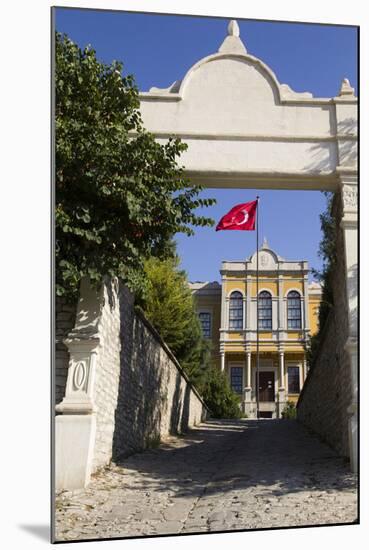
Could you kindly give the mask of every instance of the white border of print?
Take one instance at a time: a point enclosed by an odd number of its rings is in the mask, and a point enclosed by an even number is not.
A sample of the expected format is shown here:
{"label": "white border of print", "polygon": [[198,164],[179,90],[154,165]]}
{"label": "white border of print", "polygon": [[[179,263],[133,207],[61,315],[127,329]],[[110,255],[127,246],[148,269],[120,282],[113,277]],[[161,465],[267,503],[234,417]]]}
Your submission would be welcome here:
{"label": "white border of print", "polygon": [[[369,82],[367,54],[369,22],[365,12],[365,3],[355,0],[344,3],[316,0],[297,3],[293,0],[247,2],[231,0],[221,3],[208,0],[134,0],[36,1],[19,0],[3,3],[2,12],[3,27],[0,37],[3,82],[1,89],[3,148],[7,147],[6,154],[2,154],[0,217],[2,242],[1,253],[2,313],[1,317],[2,351],[1,379],[2,393],[2,438],[1,469],[4,474],[1,489],[3,507],[1,539],[4,547],[30,550],[48,545],[50,455],[49,446],[50,358],[49,334],[50,222],[50,9],[52,5],[214,16],[361,25],[361,82]],[[351,526],[221,534],[217,535],[99,542],[89,543],[89,548],[108,549],[124,545],[125,550],[141,548],[169,549],[175,544],[177,549],[192,547],[219,549],[230,543],[236,548],[248,546],[278,550],[287,546],[302,549],[332,544],[336,549],[363,548],[361,541],[368,537],[368,491],[361,490],[361,526]],[[361,402],[361,463],[367,462],[368,454],[368,401],[364,396]],[[361,212],[368,203],[368,155],[362,155]],[[361,122],[368,121],[369,88],[361,90]],[[361,151],[369,150],[366,125],[361,128]],[[368,466],[361,468],[361,488],[368,488]],[[368,255],[361,253],[362,278],[368,274]],[[361,388],[368,388],[368,369],[361,368]],[[366,222],[361,229],[361,242],[365,242],[365,233],[368,227]],[[361,304],[368,298],[367,291],[362,284]],[[71,543],[68,548],[77,548],[81,550],[80,543]],[[363,335],[367,324],[360,327]]]}

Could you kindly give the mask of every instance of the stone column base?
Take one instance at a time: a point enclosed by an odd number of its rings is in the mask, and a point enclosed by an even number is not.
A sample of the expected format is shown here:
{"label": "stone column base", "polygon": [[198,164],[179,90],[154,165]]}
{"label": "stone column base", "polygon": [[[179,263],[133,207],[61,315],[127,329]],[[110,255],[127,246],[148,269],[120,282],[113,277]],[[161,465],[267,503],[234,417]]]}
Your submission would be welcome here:
{"label": "stone column base", "polygon": [[91,474],[96,431],[96,419],[95,415],[60,415],[55,417],[55,490],[72,490],[85,488],[89,483]]}

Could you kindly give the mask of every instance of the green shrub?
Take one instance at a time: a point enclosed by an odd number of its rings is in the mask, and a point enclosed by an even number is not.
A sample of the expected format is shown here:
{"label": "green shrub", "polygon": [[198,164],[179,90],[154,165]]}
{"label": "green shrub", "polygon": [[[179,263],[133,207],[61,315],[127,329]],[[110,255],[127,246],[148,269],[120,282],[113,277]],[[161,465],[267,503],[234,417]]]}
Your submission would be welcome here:
{"label": "green shrub", "polygon": [[211,367],[207,370],[205,379],[200,390],[207,405],[210,409],[214,418],[239,418],[244,417],[240,408],[240,398],[230,387],[228,379],[225,374],[216,367]]}
{"label": "green shrub", "polygon": [[296,408],[295,404],[291,401],[287,401],[287,402],[282,412],[282,418],[289,419],[295,419],[297,414]]}

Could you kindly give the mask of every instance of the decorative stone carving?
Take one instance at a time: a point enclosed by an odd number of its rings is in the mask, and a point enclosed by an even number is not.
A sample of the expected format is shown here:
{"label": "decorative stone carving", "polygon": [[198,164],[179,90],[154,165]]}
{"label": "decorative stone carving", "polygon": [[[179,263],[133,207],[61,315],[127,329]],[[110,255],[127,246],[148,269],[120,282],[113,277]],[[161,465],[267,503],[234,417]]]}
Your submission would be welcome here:
{"label": "decorative stone carving", "polygon": [[218,51],[221,53],[232,54],[240,54],[245,55],[247,52],[245,46],[240,38],[240,33],[238,24],[236,20],[231,20],[228,25],[227,31],[227,35],[220,47]]}
{"label": "decorative stone carving", "polygon": [[260,263],[262,267],[266,267],[268,265],[269,261],[269,256],[266,254],[261,254],[260,261]]}
{"label": "decorative stone carving", "polygon": [[342,81],[341,86],[339,93],[339,97],[346,96],[354,96],[354,91],[355,91],[353,87],[351,87],[349,80],[346,78],[345,77]]}
{"label": "decorative stone carving", "polygon": [[357,209],[357,188],[356,184],[355,186],[344,185],[343,188],[343,199],[344,209]]}
{"label": "decorative stone carving", "polygon": [[75,365],[74,369],[73,380],[73,384],[74,388],[76,391],[83,390],[83,386],[84,386],[87,379],[87,367],[85,362],[80,361]]}
{"label": "decorative stone carving", "polygon": [[309,92],[297,92],[292,89],[289,85],[284,83],[285,84],[280,84],[280,87],[281,99],[285,100],[292,99],[308,99],[313,98],[313,94]]}
{"label": "decorative stone carving", "polygon": [[175,80],[169,87],[165,88],[156,87],[154,86],[149,89],[150,92],[155,93],[164,93],[162,94],[169,93],[178,93],[182,80]]}
{"label": "decorative stone carving", "polygon": [[99,338],[93,338],[85,340],[71,339],[69,338],[64,341],[68,348],[70,353],[70,361],[65,396],[62,402],[56,406],[56,410],[60,413],[67,414],[91,414],[95,409],[93,397],[96,358],[99,342]]}
{"label": "decorative stone carving", "polygon": [[267,249],[269,249],[270,248],[267,240],[265,236],[264,237],[262,247],[262,248]]}

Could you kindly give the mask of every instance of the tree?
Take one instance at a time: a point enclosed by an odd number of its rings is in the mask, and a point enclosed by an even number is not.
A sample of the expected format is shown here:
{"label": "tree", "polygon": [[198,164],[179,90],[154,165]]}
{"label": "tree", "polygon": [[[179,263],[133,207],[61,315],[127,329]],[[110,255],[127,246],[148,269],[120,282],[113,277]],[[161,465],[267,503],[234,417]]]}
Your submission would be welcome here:
{"label": "tree", "polygon": [[156,258],[151,258],[145,262],[145,268],[148,284],[145,298],[141,303],[145,314],[158,331],[188,374],[190,379],[201,393],[206,403],[215,417],[239,418],[241,414],[238,397],[232,390],[226,375],[217,368],[211,365],[210,348],[209,342],[203,337],[200,323],[196,312],[193,298],[188,283],[186,273],[179,269],[179,258],[177,256],[163,261]]}
{"label": "tree", "polygon": [[193,235],[192,226],[214,225],[212,219],[194,214],[195,208],[213,205],[215,200],[198,198],[202,187],[190,186],[176,160],[187,147],[177,139],[171,139],[163,145],[156,142],[153,135],[144,130],[139,110],[138,90],[132,76],[122,76],[123,65],[117,61],[108,66],[98,61],[94,50],[89,47],[82,50],[65,35],[57,33],[55,52],[55,159],[56,291],[58,295],[75,296],[81,277],[88,276],[92,283],[99,283],[104,275],[118,276],[133,290],[142,289],[144,260],[154,254],[160,257],[169,256],[168,243],[176,231]]}
{"label": "tree", "polygon": [[194,383],[200,383],[204,371],[209,361],[208,346],[202,335],[201,325],[196,312],[193,298],[188,283],[186,273],[179,269],[179,260],[178,255],[164,260],[152,257],[145,262],[145,270],[147,285],[145,296],[141,303],[144,313],[158,331]]}
{"label": "tree", "polygon": [[323,265],[320,271],[313,269],[312,271],[315,277],[321,282],[322,288],[322,297],[319,309],[319,325],[318,332],[310,338],[307,354],[307,358],[310,368],[313,368],[319,349],[325,325],[334,304],[333,285],[332,281],[337,262],[336,245],[337,235],[336,220],[333,212],[335,195],[329,192],[324,192],[327,199],[326,209],[320,216],[320,220],[322,235],[318,253],[322,260]]}
{"label": "tree", "polygon": [[224,372],[220,371],[217,367],[212,366],[206,370],[204,379],[200,387],[201,393],[207,405],[211,411],[214,418],[240,418],[242,415],[239,404],[239,398],[231,388],[227,377]]}

